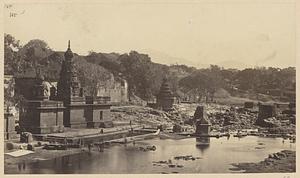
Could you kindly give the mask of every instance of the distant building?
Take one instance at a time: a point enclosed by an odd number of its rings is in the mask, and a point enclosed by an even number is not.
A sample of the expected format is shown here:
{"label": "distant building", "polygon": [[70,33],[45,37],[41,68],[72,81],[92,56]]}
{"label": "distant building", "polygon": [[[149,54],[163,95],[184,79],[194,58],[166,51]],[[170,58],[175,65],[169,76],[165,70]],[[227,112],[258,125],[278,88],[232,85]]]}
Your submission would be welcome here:
{"label": "distant building", "polygon": [[128,84],[126,80],[121,78],[116,78],[112,75],[111,79],[106,82],[103,84],[98,86],[97,95],[98,96],[103,96],[110,97],[112,103],[127,103],[129,102],[128,93]]}

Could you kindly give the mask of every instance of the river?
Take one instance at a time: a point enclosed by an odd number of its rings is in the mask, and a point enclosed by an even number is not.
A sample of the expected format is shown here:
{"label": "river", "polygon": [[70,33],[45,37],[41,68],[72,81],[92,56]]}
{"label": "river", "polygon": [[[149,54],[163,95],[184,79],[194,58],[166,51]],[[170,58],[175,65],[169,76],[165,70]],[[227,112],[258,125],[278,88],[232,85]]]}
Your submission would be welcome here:
{"label": "river", "polygon": [[[267,154],[278,152],[285,149],[290,150],[295,150],[295,143],[291,143],[287,140],[283,143],[281,138],[269,138],[252,136],[248,136],[243,138],[230,137],[228,140],[226,137],[218,138],[211,138],[209,147],[203,148],[196,147],[196,138],[190,138],[178,140],[168,139],[161,139],[157,138],[138,142],[134,145],[132,143],[125,145],[114,145],[107,148],[102,152],[98,152],[96,148],[91,151],[91,153],[85,152],[79,154],[48,160],[39,161],[32,163],[27,163],[20,168],[19,166],[12,170],[8,170],[9,173],[18,174],[53,174],[57,173],[62,174],[92,174],[115,173],[145,174],[150,173],[229,173],[234,171],[230,170],[232,163],[251,162],[257,162],[261,161],[269,155]],[[167,161],[171,160],[172,164],[182,165],[183,167],[170,168],[167,164],[160,164],[156,165],[152,162],[163,161]],[[182,156],[189,155],[200,158],[195,160],[175,160],[173,156]],[[139,147],[144,147],[147,145],[156,145],[156,151],[139,151]]]}

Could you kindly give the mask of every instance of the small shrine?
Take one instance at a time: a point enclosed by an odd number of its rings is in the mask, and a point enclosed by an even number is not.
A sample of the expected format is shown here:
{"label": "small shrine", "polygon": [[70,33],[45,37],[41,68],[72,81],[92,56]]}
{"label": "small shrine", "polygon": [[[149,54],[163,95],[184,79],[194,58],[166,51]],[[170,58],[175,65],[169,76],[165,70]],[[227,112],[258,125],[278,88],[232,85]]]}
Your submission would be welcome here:
{"label": "small shrine", "polygon": [[204,106],[198,106],[194,114],[194,118],[193,118],[196,124],[196,135],[205,136],[209,136],[210,132],[210,129],[211,125],[207,117]]}
{"label": "small shrine", "polygon": [[168,111],[173,110],[173,106],[175,102],[175,97],[170,89],[169,85],[166,78],[164,78],[160,90],[160,91],[157,96],[156,102],[157,108],[161,109],[165,111]]}
{"label": "small shrine", "polygon": [[48,94],[49,89],[44,80],[43,76],[41,75],[37,77],[35,85],[32,88],[32,98],[27,99],[24,101],[20,110],[20,114],[19,119],[20,123],[20,127],[22,131],[30,132],[36,134],[40,134],[53,133],[62,132],[64,131],[63,118],[63,112],[64,108],[63,106],[63,102],[50,100]]}

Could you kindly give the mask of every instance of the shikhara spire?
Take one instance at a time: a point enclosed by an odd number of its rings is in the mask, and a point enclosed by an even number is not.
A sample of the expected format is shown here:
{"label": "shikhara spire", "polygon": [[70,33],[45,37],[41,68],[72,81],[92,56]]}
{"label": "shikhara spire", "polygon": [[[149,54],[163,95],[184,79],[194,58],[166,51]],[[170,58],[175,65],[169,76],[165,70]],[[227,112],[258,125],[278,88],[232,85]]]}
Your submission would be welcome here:
{"label": "shikhara spire", "polygon": [[70,47],[70,40],[68,40],[68,47],[66,52],[65,53],[65,59],[67,60],[71,60],[73,57],[73,53]]}

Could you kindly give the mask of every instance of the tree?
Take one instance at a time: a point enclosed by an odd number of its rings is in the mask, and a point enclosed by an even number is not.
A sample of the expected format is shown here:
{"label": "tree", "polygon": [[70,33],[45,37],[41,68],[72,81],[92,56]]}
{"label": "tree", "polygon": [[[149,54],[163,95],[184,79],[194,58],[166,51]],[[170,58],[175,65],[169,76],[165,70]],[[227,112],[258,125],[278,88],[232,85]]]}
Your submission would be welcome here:
{"label": "tree", "polygon": [[209,79],[208,75],[202,72],[198,71],[190,75],[186,77],[185,77],[179,81],[179,85],[184,88],[184,90],[186,93],[190,91],[195,91],[197,94],[200,102],[204,95],[206,98],[208,93],[209,87],[210,84],[211,86],[211,81],[209,81]]}
{"label": "tree", "polygon": [[123,69],[122,73],[124,74],[128,82],[129,86],[129,91],[130,95],[136,94],[136,95],[141,97],[141,98],[146,100],[150,99],[153,95],[152,84],[156,81],[153,81],[154,74],[152,69],[151,60],[149,56],[144,54],[140,54],[135,51],[132,51],[128,54],[124,54],[120,56],[119,60]]}
{"label": "tree", "polygon": [[98,88],[100,84],[105,83],[111,79],[112,77],[111,73],[107,71],[107,70],[100,66],[89,63],[83,58],[79,56],[75,56],[73,59],[78,73],[78,77],[80,81],[80,83],[84,86],[86,94],[87,95],[92,96],[96,96],[98,91]]}
{"label": "tree", "polygon": [[48,62],[47,58],[53,52],[50,48],[47,43],[42,40],[36,39],[28,42],[19,52],[19,53],[21,57],[24,61],[26,63],[26,67],[29,68],[33,69],[37,76],[38,75],[42,72],[42,67],[46,67],[49,63],[49,60]]}
{"label": "tree", "polygon": [[24,68],[25,67],[24,62],[21,58],[18,53],[21,48],[20,43],[19,45],[19,40],[17,40],[12,36],[9,34],[5,34],[4,37],[4,66],[5,64],[4,73],[7,74],[14,74],[22,71]]}

